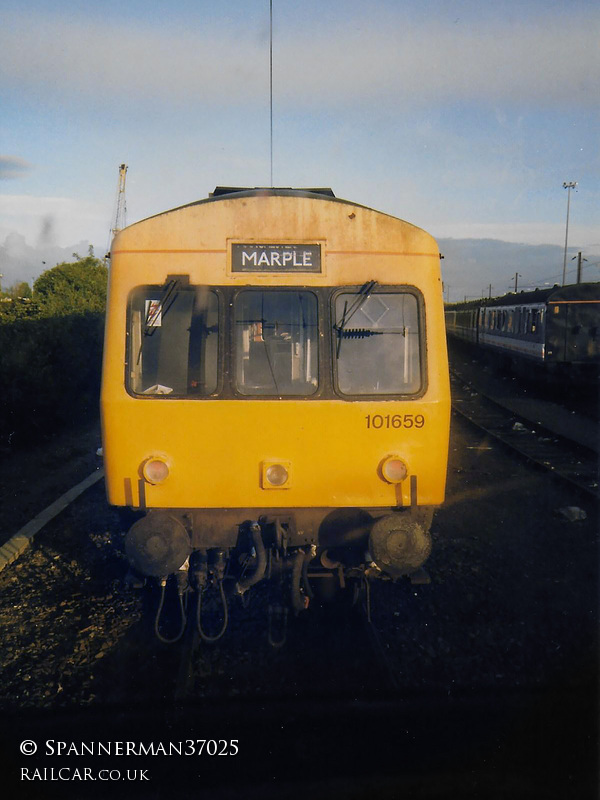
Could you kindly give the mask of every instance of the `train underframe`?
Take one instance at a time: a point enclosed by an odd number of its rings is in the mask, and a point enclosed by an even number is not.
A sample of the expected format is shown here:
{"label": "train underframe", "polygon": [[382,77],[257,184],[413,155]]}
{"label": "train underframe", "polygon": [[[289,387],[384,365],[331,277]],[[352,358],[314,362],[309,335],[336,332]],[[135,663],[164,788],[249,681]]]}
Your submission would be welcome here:
{"label": "train underframe", "polygon": [[[356,597],[362,588],[368,595],[370,582],[377,579],[392,580],[407,577],[417,583],[428,580],[422,568],[431,551],[430,529],[435,508],[430,506],[413,506],[405,508],[383,509],[343,508],[271,509],[258,513],[257,509],[152,509],[134,523],[126,535],[125,548],[131,567],[130,578],[135,585],[143,585],[149,578],[158,581],[160,598],[155,621],[155,633],[162,642],[174,642],[180,639],[186,626],[189,598],[195,594],[195,614],[198,631],[203,641],[214,642],[221,638],[228,625],[230,604],[236,597],[246,605],[251,590],[259,585],[268,587],[268,638],[273,646],[284,643],[288,614],[296,615],[307,609],[313,600],[323,602],[344,592]],[[176,595],[175,631],[166,632],[165,607],[166,594]]]}

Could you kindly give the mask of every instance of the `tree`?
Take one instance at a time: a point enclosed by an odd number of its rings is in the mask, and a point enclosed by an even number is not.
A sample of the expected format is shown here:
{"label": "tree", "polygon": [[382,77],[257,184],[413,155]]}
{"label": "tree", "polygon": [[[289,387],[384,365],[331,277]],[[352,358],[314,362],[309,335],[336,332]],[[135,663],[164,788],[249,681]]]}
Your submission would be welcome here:
{"label": "tree", "polygon": [[26,281],[22,281],[14,284],[8,291],[9,296],[14,300],[19,299],[28,298],[32,298],[32,291],[29,285]]}
{"label": "tree", "polygon": [[72,254],[79,260],[72,262],[63,262],[43,272],[34,283],[33,292],[34,299],[39,305],[40,311],[44,316],[80,313],[91,311],[103,313],[105,309],[108,274],[108,268],[93,255],[93,249],[91,246],[88,256],[81,258],[77,253]]}

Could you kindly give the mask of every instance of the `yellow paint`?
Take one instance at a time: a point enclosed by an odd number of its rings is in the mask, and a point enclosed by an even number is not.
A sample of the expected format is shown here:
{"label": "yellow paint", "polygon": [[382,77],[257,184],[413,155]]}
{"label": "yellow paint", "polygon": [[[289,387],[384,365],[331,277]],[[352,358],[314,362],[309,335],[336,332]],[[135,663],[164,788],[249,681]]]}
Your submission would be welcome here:
{"label": "yellow paint", "polygon": [[[272,195],[210,201],[185,207],[130,226],[116,236],[112,251],[101,401],[106,478],[109,501],[115,505],[140,504],[139,488],[144,462],[152,456],[165,460],[171,472],[161,485],[144,484],[146,506],[167,508],[384,507],[410,503],[410,476],[397,487],[380,478],[381,463],[392,454],[405,460],[409,475],[418,477],[418,502],[422,505],[439,505],[444,499],[448,445],[450,402],[438,247],[431,236],[408,223],[360,206],[330,200]],[[208,400],[133,398],[125,390],[126,308],[129,292],[138,285],[163,284],[168,274],[187,274],[194,285],[312,286],[352,286],[376,279],[380,284],[416,286],[425,298],[427,390],[416,400]],[[323,273],[232,273],[229,262],[230,242],[321,242]],[[423,428],[367,428],[367,414],[384,416],[422,414],[426,420]],[[286,487],[263,489],[263,463],[289,463],[290,480]]]}

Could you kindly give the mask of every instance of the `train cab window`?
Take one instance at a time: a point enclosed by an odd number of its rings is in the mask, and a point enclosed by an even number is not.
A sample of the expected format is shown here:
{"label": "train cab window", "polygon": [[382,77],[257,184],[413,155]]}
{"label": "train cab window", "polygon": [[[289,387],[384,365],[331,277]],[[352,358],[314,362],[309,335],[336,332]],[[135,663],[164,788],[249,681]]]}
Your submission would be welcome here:
{"label": "train cab window", "polygon": [[405,292],[376,291],[372,293],[340,293],[335,298],[335,325],[336,369],[337,387],[341,393],[349,395],[412,394],[418,393],[422,385],[418,304],[415,295]]}
{"label": "train cab window", "polygon": [[128,387],[134,394],[158,396],[162,395],[199,397],[213,394],[217,388],[218,341],[219,318],[217,293],[205,287],[178,287],[174,280],[162,287],[142,287],[135,292],[131,299],[129,330]]}
{"label": "train cab window", "polygon": [[257,396],[306,396],[314,394],[318,387],[318,326],[317,297],[312,291],[303,291],[263,290],[242,290],[234,300],[235,387],[242,395]]}

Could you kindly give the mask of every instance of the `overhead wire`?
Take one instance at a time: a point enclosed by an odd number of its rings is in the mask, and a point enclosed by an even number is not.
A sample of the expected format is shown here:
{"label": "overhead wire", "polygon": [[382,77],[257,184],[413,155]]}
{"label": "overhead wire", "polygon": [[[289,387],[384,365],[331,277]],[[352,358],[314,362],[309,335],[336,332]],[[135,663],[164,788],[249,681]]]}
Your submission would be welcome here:
{"label": "overhead wire", "polygon": [[273,187],[273,106],[273,0],[270,0],[270,186]]}

